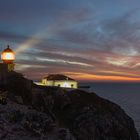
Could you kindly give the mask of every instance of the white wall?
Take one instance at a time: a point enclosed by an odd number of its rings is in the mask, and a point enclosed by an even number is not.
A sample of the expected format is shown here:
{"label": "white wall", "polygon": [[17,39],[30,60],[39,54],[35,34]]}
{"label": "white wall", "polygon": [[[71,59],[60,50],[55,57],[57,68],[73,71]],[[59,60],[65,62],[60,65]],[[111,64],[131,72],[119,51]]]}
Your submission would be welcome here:
{"label": "white wall", "polygon": [[44,79],[42,80],[43,84],[45,84],[47,86],[56,86],[70,88],[78,88],[78,84],[77,81],[71,80],[50,80]]}

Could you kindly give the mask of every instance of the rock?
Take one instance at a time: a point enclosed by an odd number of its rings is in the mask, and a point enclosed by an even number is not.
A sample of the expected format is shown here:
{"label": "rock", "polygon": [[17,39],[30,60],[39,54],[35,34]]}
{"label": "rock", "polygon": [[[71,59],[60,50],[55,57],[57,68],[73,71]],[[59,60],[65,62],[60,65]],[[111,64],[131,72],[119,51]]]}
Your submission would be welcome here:
{"label": "rock", "polygon": [[[32,81],[25,78],[21,75],[13,72],[8,76],[7,83],[4,88],[4,91],[8,92],[7,100],[7,104],[3,105],[0,104],[0,139],[7,140],[28,140],[26,139],[33,140],[139,140],[138,134],[135,128],[133,120],[121,109],[121,107],[109,101],[98,96],[94,93],[91,93],[80,90],[74,90],[68,91],[65,89],[57,87],[44,87],[33,85]],[[18,96],[22,98],[21,103],[17,96]]]}
{"label": "rock", "polygon": [[27,139],[34,140],[75,140],[72,135],[67,128],[62,128],[57,126],[55,122],[52,120],[50,116],[49,116],[45,113],[39,112],[35,110],[30,108],[30,110],[27,106],[18,104],[12,101],[8,100],[8,104],[4,106],[2,105],[0,105],[0,140],[29,140]]}
{"label": "rock", "polygon": [[[54,115],[56,120],[58,124],[59,125],[68,129],[69,129],[77,140],[139,140],[139,137],[135,128],[133,120],[121,109],[121,107],[113,103],[98,96],[94,93],[90,93],[80,90],[67,91],[60,88],[46,88],[48,89],[44,89],[44,94],[34,94],[33,100],[36,102],[33,102],[34,106],[41,107],[39,108],[44,108],[44,110],[48,110]],[[36,100],[39,99],[39,101]]]}

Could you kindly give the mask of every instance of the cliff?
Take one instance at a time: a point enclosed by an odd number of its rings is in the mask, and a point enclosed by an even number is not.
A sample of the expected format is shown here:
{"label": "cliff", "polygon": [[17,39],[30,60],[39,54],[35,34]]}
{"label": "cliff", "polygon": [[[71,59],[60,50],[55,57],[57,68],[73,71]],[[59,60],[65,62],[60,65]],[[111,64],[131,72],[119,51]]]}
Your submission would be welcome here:
{"label": "cliff", "polygon": [[96,95],[95,93],[89,93],[81,90],[77,90],[67,91],[63,89],[57,88],[48,88],[44,89],[44,93],[42,90],[41,92],[43,93],[34,94],[33,99],[33,103],[34,107],[38,110],[41,110],[52,116],[59,126],[66,128],[68,128],[73,135],[77,140],[139,140],[139,138],[135,128],[133,120],[117,105]]}
{"label": "cliff", "polygon": [[[25,140],[29,139],[32,140],[139,140],[139,137],[135,128],[133,120],[121,109],[121,107],[109,101],[98,96],[94,93],[91,93],[80,90],[68,90],[60,88],[54,87],[42,87],[34,85],[32,82],[20,76],[19,77],[14,75],[14,78],[8,78],[10,79],[7,85],[0,91],[4,90],[7,91],[7,105],[0,105],[0,140],[19,140],[17,139]],[[16,82],[16,85],[13,83]]]}

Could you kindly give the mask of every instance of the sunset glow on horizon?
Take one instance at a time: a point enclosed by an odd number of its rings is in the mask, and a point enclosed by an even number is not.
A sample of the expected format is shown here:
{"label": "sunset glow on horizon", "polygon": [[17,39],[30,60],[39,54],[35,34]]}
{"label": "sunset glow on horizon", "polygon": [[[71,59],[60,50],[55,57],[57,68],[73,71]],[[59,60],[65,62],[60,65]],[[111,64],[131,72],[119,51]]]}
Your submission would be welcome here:
{"label": "sunset glow on horizon", "polygon": [[84,74],[80,76],[76,76],[77,79],[81,81],[87,81],[102,82],[140,82],[140,78],[127,77],[121,76],[108,76],[94,75],[88,74]]}

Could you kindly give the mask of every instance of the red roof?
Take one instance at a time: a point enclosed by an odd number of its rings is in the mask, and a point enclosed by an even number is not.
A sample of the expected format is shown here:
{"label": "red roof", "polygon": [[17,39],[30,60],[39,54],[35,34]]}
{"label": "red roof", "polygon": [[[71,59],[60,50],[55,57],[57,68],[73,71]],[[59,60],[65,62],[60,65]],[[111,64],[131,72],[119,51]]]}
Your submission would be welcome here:
{"label": "red roof", "polygon": [[75,80],[64,75],[58,74],[51,74],[43,78],[46,78],[48,80],[71,80],[75,81]]}

